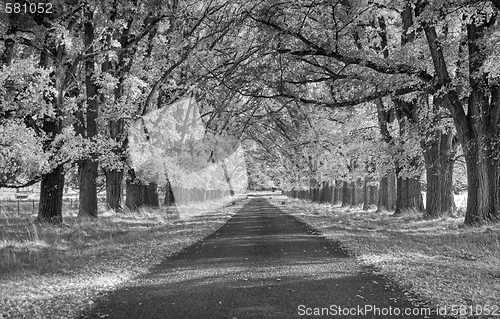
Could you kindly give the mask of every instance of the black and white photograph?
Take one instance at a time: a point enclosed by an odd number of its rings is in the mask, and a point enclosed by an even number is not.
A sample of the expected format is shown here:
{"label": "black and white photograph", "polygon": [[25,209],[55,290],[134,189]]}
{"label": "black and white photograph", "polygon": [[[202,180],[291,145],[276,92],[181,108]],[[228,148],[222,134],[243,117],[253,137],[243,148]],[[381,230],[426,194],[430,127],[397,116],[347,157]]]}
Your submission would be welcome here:
{"label": "black and white photograph", "polygon": [[0,319],[141,319],[440,318],[500,318],[500,0],[0,0]]}

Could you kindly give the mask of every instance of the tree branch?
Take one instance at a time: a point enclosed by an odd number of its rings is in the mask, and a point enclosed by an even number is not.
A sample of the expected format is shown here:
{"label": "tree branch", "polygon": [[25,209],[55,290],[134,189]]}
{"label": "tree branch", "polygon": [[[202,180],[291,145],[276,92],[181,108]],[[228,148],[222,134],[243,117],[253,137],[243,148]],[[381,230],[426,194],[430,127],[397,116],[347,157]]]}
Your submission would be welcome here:
{"label": "tree branch", "polygon": [[499,10],[500,10],[500,0],[491,0],[492,4]]}
{"label": "tree branch", "polygon": [[369,68],[380,73],[389,74],[405,74],[418,77],[423,81],[428,83],[433,81],[434,77],[425,71],[406,64],[389,64],[383,61],[378,62],[353,56],[345,56],[338,52],[331,51],[313,42],[300,33],[285,29],[281,26],[275,23],[250,16],[253,20],[283,33],[293,36],[309,47],[309,49],[302,50],[282,49],[277,50],[278,53],[285,53],[296,56],[322,56],[329,57],[346,64],[353,64]]}
{"label": "tree branch", "polygon": [[241,95],[254,97],[257,98],[267,98],[271,99],[276,98],[289,98],[296,101],[306,104],[312,104],[330,108],[334,108],[354,106],[360,104],[372,101],[376,99],[381,98],[385,96],[398,96],[418,91],[426,90],[426,85],[423,85],[420,83],[409,85],[409,86],[398,88],[394,90],[388,89],[381,91],[376,91],[358,98],[341,101],[327,102],[329,101],[320,101],[313,99],[309,99],[297,96],[290,93],[283,93],[272,95],[259,94],[251,93],[239,92]]}

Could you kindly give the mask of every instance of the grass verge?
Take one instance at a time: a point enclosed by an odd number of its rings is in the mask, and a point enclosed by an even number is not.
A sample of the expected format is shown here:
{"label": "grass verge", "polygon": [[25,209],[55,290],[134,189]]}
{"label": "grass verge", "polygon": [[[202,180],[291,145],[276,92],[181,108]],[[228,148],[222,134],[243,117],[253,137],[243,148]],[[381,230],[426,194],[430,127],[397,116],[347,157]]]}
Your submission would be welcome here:
{"label": "grass verge", "polygon": [[219,200],[191,205],[177,209],[142,209],[138,212],[117,212],[107,211],[100,215],[98,220],[83,220],[76,217],[73,212],[66,212],[64,224],[60,226],[40,225],[33,224],[32,219],[6,215],[0,216],[0,318],[71,318],[92,305],[95,297],[112,289],[120,284],[146,272],[157,263],[208,235],[220,227],[242,206],[244,201],[238,199],[235,205],[227,205],[236,198],[227,198]]}
{"label": "grass verge", "polygon": [[429,301],[431,305],[440,306],[464,305],[471,306],[500,306],[500,224],[478,228],[462,228],[463,217],[445,217],[435,220],[423,220],[420,213],[408,212],[394,217],[391,212],[377,213],[373,210],[365,211],[359,208],[343,208],[329,204],[318,204],[285,197],[274,200],[288,212],[319,230],[328,239],[339,241],[357,257],[365,265],[374,266],[377,271],[391,278],[404,288]]}

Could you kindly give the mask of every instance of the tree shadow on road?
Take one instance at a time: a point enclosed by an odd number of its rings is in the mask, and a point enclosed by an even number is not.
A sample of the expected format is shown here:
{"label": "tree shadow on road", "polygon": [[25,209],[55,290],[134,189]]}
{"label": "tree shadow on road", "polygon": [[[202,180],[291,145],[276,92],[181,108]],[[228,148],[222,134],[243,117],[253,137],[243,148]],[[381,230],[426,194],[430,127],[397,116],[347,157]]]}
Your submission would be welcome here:
{"label": "tree shadow on road", "polygon": [[[93,309],[82,314],[80,318],[294,318],[302,318],[317,307],[322,315],[313,318],[329,317],[342,311],[339,307],[349,309],[346,318],[401,318],[401,316],[383,316],[383,312],[391,308],[417,308],[409,295],[381,276],[374,274],[359,266],[338,243],[329,241],[317,235],[316,231],[261,199],[253,199],[217,231],[195,244],[155,266],[146,274],[111,292],[98,301]],[[366,312],[367,308],[377,306],[379,313]],[[424,318],[424,315],[409,316],[405,314],[404,318]]]}

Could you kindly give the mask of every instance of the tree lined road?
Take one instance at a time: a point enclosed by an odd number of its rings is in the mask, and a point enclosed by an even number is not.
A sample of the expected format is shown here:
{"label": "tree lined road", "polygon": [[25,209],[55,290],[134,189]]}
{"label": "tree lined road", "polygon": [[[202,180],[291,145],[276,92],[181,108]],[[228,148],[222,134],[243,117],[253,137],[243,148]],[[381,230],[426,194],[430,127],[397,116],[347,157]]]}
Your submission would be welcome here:
{"label": "tree lined road", "polygon": [[[343,308],[359,308],[364,310],[366,305],[377,306],[381,312],[385,308],[414,308],[401,290],[382,277],[365,270],[336,243],[329,241],[318,235],[316,231],[262,198],[256,198],[251,200],[220,229],[203,240],[168,258],[162,263],[152,268],[150,272],[102,298],[91,312],[82,314],[81,318],[286,318],[302,318],[319,310],[314,308],[328,308],[331,315]],[[370,312],[354,313],[349,318],[423,318],[426,316],[377,316]]]}

